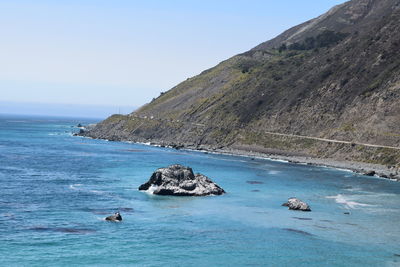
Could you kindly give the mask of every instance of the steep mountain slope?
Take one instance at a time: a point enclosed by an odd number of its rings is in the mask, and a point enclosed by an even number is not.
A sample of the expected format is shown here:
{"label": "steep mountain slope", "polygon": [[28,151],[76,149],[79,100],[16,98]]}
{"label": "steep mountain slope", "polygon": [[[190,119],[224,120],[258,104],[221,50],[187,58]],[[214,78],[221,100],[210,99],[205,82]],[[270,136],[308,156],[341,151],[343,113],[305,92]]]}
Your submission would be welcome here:
{"label": "steep mountain slope", "polygon": [[[233,57],[202,73],[181,83],[131,114],[112,116],[84,134],[96,138],[163,143],[179,143],[186,146],[199,147],[203,145],[236,147],[244,149],[249,147],[277,151],[287,151],[311,156],[341,158],[359,161],[400,165],[400,150],[390,147],[400,147],[400,0],[354,0],[335,7],[325,14],[286,31],[274,39],[261,44],[249,51]],[[340,143],[274,134],[277,133],[349,141],[350,143]],[[365,142],[383,147],[364,146]]]}

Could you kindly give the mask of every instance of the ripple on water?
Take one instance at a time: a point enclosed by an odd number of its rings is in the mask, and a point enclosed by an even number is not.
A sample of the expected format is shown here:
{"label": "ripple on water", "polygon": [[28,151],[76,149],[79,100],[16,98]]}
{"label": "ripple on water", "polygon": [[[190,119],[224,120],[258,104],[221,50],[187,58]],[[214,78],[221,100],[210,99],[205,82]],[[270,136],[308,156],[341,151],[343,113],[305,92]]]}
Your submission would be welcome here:
{"label": "ripple on water", "polygon": [[35,226],[30,228],[28,229],[30,230],[40,232],[57,232],[71,234],[91,234],[96,232],[96,231],[92,229],[82,228],[78,228],[58,227],[53,227],[39,226]]}
{"label": "ripple on water", "polygon": [[312,220],[312,218],[300,217],[291,217],[298,220],[304,220],[305,221]]}
{"label": "ripple on water", "polygon": [[246,181],[246,183],[255,185],[256,184],[264,184],[264,182],[258,181]]}

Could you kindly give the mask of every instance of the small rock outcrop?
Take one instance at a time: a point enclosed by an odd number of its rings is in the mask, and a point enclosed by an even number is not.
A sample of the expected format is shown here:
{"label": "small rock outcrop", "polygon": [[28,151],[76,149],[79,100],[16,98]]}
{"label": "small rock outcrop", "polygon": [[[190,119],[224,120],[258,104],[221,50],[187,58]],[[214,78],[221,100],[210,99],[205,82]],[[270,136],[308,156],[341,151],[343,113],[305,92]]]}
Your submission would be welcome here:
{"label": "small rock outcrop", "polygon": [[139,190],[145,190],[154,194],[159,195],[190,196],[195,196],[218,195],[225,193],[223,189],[213,182],[207,177],[201,174],[194,174],[191,168],[177,164],[164,168],[160,168],[155,171],[150,178],[149,181],[139,187]]}
{"label": "small rock outcrop", "polygon": [[85,132],[85,130],[81,129],[80,128],[78,133],[74,133],[73,136],[82,136]]}
{"label": "small rock outcrop", "polygon": [[109,216],[105,218],[105,220],[110,221],[118,221],[116,222],[122,221],[122,217],[119,212],[117,212],[113,215]]}
{"label": "small rock outcrop", "polygon": [[309,211],[311,211],[311,210],[308,204],[296,198],[289,198],[287,202],[283,204],[282,205],[282,206],[286,206],[291,210]]}
{"label": "small rock outcrop", "polygon": [[363,174],[367,176],[372,176],[376,175],[376,172],[372,170],[373,171],[368,171]]}

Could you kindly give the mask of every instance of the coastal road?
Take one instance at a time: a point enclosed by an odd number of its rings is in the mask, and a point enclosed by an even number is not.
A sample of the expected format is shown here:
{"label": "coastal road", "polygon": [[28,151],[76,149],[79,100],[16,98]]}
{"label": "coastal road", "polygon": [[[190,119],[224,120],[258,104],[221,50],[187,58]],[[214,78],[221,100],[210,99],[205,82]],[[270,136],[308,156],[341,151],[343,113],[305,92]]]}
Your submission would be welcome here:
{"label": "coastal road", "polygon": [[[393,149],[396,150],[400,150],[400,147],[388,146],[379,145],[363,143],[347,141],[343,141],[332,139],[321,138],[308,136],[289,134],[278,133],[274,132],[264,131],[264,133],[272,135],[300,138],[314,140],[328,142],[346,144],[352,144],[364,146],[368,147],[383,148]],[[146,119],[157,120],[162,121],[162,120],[153,116],[149,117],[145,116],[137,116],[133,115],[132,117],[134,117],[142,119]],[[190,123],[189,121],[189,124],[201,127],[205,127],[206,125],[198,123]],[[177,120],[173,120],[170,122],[175,122],[177,123],[181,121]],[[138,129],[141,125],[137,127]]]}
{"label": "coastal road", "polygon": [[264,132],[268,134],[281,136],[292,137],[308,139],[322,141],[335,143],[350,144],[360,145],[369,147],[384,148],[399,150],[400,150],[400,147],[387,146],[377,145],[364,143],[345,141],[343,141],[331,139],[322,138],[306,136],[289,134],[285,134],[272,132],[264,131]]}

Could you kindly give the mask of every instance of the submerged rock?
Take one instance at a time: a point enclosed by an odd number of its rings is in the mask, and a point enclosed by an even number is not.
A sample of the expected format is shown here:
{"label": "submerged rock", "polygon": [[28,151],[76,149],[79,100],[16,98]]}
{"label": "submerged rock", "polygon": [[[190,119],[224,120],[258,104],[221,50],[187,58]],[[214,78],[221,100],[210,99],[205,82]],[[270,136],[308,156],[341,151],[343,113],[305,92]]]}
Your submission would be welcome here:
{"label": "submerged rock", "polygon": [[287,203],[282,204],[282,206],[286,206],[291,210],[312,211],[311,210],[308,204],[296,198],[289,198]]}
{"label": "submerged rock", "polygon": [[309,236],[312,236],[312,234],[305,231],[300,230],[291,228],[284,228],[282,229],[288,231],[301,234]]}
{"label": "submerged rock", "polygon": [[105,218],[105,220],[110,221],[122,221],[122,217],[119,212],[117,212],[113,215],[109,216]]}
{"label": "submerged rock", "polygon": [[265,184],[263,182],[259,181],[246,181],[246,183],[251,184]]}
{"label": "submerged rock", "polygon": [[146,190],[154,194],[159,195],[190,196],[195,196],[218,195],[225,193],[223,189],[213,182],[207,177],[201,174],[194,174],[191,168],[177,164],[164,168],[160,168],[155,171],[150,178],[149,181],[139,187],[139,190]]}

